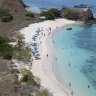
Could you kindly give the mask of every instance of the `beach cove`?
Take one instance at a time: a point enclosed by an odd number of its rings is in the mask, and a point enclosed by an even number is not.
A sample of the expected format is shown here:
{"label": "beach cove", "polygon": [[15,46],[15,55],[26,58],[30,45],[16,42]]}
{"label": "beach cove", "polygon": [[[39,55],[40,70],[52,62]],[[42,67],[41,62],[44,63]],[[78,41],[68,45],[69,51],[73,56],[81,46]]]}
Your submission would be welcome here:
{"label": "beach cove", "polygon": [[[42,31],[41,32],[39,35],[39,36],[36,41],[38,45],[38,50],[40,53],[40,58],[42,59],[36,60],[35,59],[33,55],[33,60],[32,71],[34,75],[39,77],[41,80],[41,85],[44,86],[44,87],[49,89],[49,91],[51,91],[54,95],[55,96],[67,96],[72,93],[69,92],[68,94],[66,90],[67,89],[65,86],[64,90],[61,85],[56,78],[52,70],[53,58],[55,57],[50,56],[54,53],[49,53],[53,50],[48,50],[50,49],[46,47],[49,45],[50,46],[52,45],[52,41],[50,39],[51,33],[52,35],[54,31],[55,32],[56,29],[66,25],[71,24],[77,23],[77,22],[69,20],[63,19],[57,19],[54,21],[46,21],[39,23],[31,24],[27,27],[22,29],[21,31],[20,29],[21,33],[23,33],[25,36],[25,41],[27,44],[31,42],[32,41],[32,37],[35,35],[38,28],[41,28]],[[54,47],[49,48],[51,49]],[[50,27],[51,29],[51,30],[49,29]],[[46,34],[45,35],[45,36],[42,35]],[[49,40],[46,39],[48,38]]]}
{"label": "beach cove", "polygon": [[[33,59],[32,68],[31,70],[35,76],[39,77],[41,81],[41,85],[46,88],[50,90],[49,91],[53,93],[54,96],[91,96],[89,95],[95,96],[95,89],[93,88],[94,82],[93,84],[89,82],[93,82],[95,77],[92,75],[96,74],[92,71],[94,73],[89,73],[92,72],[88,68],[93,65],[88,64],[89,63],[91,62],[92,63],[89,57],[92,57],[93,54],[94,53],[89,51],[84,49],[84,48],[88,49],[90,47],[86,46],[86,41],[88,45],[89,44],[93,44],[92,43],[95,39],[95,37],[92,37],[93,38],[91,42],[89,38],[88,35],[91,30],[93,30],[91,35],[93,34],[95,36],[95,25],[93,26],[89,25],[85,25],[79,22],[72,21],[64,19],[57,19],[53,21],[48,20],[50,21],[39,22],[41,23],[30,24],[28,27],[22,29],[21,32],[22,33],[25,35],[25,41],[26,45],[30,48],[33,55],[32,57]],[[66,30],[67,28],[71,28],[72,26],[72,30]],[[76,46],[77,43],[80,48],[77,48],[77,44]],[[95,43],[94,41],[93,48]],[[82,38],[82,42],[80,42],[81,40]],[[84,31],[85,33],[85,34],[83,33]],[[86,37],[86,39],[83,38]],[[74,40],[75,42],[75,43],[73,42]],[[86,29],[87,31],[84,30]],[[84,45],[83,43],[84,41]]]}

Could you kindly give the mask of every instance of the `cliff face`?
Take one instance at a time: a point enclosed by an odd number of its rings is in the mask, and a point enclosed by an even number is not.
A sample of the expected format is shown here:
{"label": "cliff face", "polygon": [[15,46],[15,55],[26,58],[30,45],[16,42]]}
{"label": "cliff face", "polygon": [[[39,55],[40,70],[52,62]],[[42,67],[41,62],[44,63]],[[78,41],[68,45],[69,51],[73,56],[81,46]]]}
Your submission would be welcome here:
{"label": "cliff face", "polygon": [[79,14],[78,15],[78,19],[83,20],[81,21],[92,20],[94,18],[93,14],[91,10],[92,9],[86,8],[76,8],[76,10],[77,10]]}

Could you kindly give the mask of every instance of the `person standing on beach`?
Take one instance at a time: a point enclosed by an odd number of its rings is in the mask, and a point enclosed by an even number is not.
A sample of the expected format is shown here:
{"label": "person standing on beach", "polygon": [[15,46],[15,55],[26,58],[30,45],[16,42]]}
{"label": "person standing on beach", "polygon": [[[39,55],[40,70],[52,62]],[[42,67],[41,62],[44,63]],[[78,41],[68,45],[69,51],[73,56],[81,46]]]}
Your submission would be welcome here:
{"label": "person standing on beach", "polygon": [[69,87],[71,87],[71,83],[69,81]]}
{"label": "person standing on beach", "polygon": [[47,56],[48,58],[48,53]]}
{"label": "person standing on beach", "polygon": [[73,90],[71,93],[71,96],[73,96]]}
{"label": "person standing on beach", "polygon": [[49,28],[51,32],[51,27],[49,27]]}
{"label": "person standing on beach", "polygon": [[55,57],[55,60],[57,60],[57,57]]}

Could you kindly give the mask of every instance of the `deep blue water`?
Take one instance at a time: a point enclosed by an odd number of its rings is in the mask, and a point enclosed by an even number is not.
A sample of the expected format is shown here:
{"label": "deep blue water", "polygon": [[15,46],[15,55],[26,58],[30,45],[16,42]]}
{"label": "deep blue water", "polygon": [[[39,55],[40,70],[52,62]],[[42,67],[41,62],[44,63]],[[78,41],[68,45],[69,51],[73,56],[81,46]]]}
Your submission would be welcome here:
{"label": "deep blue water", "polygon": [[58,7],[59,8],[64,5],[65,6],[71,7],[75,5],[82,4],[87,4],[95,7],[92,8],[92,10],[94,14],[95,17],[96,15],[96,0],[23,0],[24,2],[30,6],[32,10],[36,11],[40,9],[38,8],[47,7],[45,8]]}
{"label": "deep blue water", "polygon": [[[62,84],[66,83],[68,86],[70,81],[71,85],[71,87],[73,91],[74,91],[80,96],[96,96],[96,25],[70,25],[71,28],[72,26],[72,30],[69,31],[65,29],[67,28],[62,28],[56,32],[53,36],[54,43],[53,44],[55,48],[55,55],[57,58],[57,63],[55,63],[53,67],[54,71],[54,72],[59,80]],[[90,86],[90,88],[87,87]]]}

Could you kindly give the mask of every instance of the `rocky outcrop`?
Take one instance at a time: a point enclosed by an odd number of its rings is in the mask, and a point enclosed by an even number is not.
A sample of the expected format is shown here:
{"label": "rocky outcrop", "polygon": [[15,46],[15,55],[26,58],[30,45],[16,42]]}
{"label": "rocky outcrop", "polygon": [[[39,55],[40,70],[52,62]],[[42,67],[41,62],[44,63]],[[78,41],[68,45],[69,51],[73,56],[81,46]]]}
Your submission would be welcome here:
{"label": "rocky outcrop", "polygon": [[84,21],[88,20],[92,20],[94,17],[92,12],[90,8],[76,8],[73,10],[77,10],[78,14],[78,19]]}

